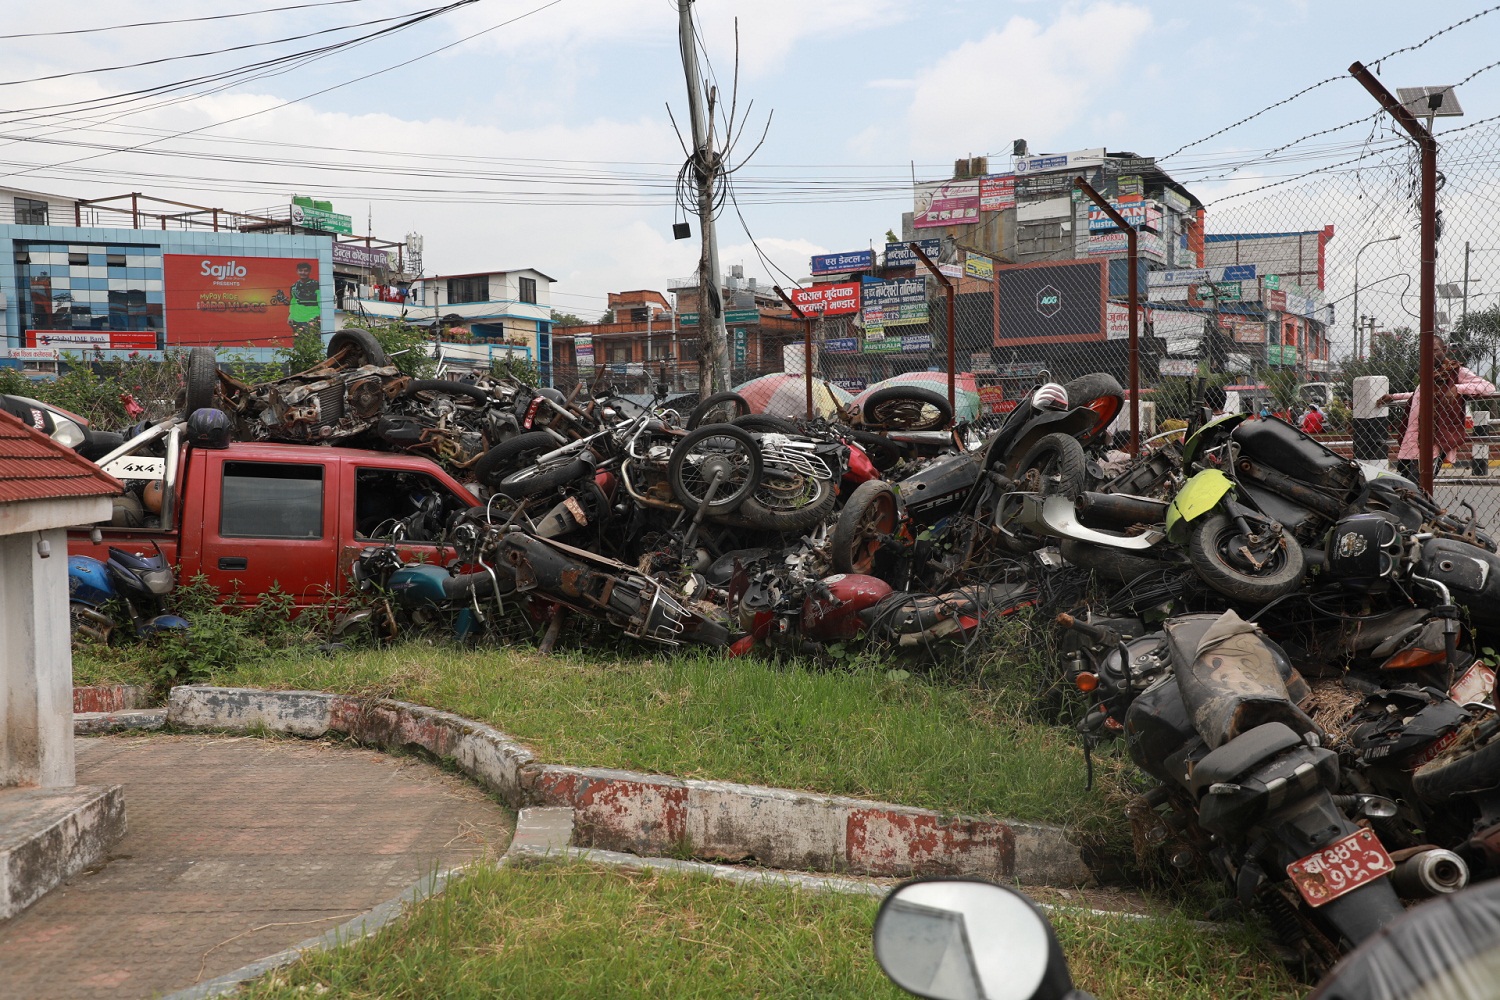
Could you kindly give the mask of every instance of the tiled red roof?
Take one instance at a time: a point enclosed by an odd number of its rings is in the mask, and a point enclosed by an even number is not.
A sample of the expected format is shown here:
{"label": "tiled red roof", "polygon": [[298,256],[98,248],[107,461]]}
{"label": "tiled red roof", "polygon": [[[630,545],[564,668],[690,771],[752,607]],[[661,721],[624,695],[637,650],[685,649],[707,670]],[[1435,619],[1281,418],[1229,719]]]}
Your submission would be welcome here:
{"label": "tiled red roof", "polygon": [[73,497],[112,496],[122,492],[122,485],[91,462],[39,432],[27,426],[13,415],[0,410],[0,503],[8,503]]}

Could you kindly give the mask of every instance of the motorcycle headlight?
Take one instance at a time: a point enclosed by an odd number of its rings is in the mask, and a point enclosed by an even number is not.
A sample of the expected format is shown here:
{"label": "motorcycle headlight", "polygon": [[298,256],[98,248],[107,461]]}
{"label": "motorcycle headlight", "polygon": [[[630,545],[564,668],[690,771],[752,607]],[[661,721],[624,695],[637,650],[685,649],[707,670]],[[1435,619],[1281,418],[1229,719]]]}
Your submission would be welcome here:
{"label": "motorcycle headlight", "polygon": [[149,593],[160,596],[171,592],[175,584],[175,578],[172,570],[162,569],[145,571],[140,574],[141,581]]}

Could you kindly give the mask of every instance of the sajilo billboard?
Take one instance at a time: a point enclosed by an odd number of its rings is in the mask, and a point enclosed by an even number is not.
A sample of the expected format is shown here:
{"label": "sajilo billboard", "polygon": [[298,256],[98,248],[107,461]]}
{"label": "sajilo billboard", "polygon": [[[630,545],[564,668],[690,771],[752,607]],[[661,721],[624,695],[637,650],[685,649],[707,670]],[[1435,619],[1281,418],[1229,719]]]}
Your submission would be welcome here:
{"label": "sajilo billboard", "polygon": [[167,254],[163,257],[167,344],[171,346],[211,345],[269,347],[289,347],[297,332],[322,332],[322,277],[317,259]]}

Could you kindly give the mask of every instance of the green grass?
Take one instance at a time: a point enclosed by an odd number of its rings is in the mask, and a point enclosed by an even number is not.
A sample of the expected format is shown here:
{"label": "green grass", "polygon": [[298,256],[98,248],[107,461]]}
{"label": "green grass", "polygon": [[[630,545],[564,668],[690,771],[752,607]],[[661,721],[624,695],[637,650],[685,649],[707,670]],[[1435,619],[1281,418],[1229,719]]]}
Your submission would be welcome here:
{"label": "green grass", "polygon": [[[530,868],[484,868],[413,909],[408,918],[357,945],[312,955],[250,987],[244,995],[259,1000],[317,995],[338,998],[622,997],[894,998],[906,996],[885,980],[871,953],[870,936],[877,899],[657,872],[625,872],[584,863],[548,864]],[[1267,1000],[1297,996],[1299,992],[1271,960],[1240,934],[1205,934],[1180,921],[1133,921],[1078,913],[1053,918],[1077,983],[1103,1000]]]}
{"label": "green grass", "polygon": [[[271,688],[301,688],[400,698],[487,722],[529,745],[544,761],[762,784],[870,798],[945,811],[1089,825],[1113,821],[1119,808],[1098,791],[1087,793],[1080,748],[1069,730],[1030,723],[1011,707],[1015,695],[1003,689],[959,688],[875,669],[826,671],[783,666],[753,659],[729,660],[695,655],[626,661],[568,656],[545,657],[523,650],[466,651],[410,644],[392,649],[272,660],[210,677],[212,683]],[[1118,779],[1119,761],[1106,759],[1100,770]]]}

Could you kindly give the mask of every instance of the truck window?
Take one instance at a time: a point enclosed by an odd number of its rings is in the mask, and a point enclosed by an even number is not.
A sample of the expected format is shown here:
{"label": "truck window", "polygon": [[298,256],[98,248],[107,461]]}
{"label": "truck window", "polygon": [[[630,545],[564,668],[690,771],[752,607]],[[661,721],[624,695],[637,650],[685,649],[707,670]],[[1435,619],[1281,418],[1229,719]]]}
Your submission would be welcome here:
{"label": "truck window", "polygon": [[227,537],[306,539],[323,537],[323,465],[297,465],[255,462],[225,462],[223,468],[220,535]]}
{"label": "truck window", "polygon": [[356,470],[355,489],[355,536],[362,540],[393,540],[435,543],[440,542],[449,514],[471,506],[447,486],[430,474],[412,471],[361,467]]}

